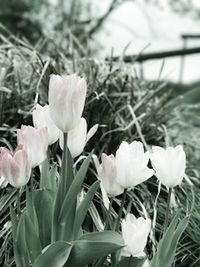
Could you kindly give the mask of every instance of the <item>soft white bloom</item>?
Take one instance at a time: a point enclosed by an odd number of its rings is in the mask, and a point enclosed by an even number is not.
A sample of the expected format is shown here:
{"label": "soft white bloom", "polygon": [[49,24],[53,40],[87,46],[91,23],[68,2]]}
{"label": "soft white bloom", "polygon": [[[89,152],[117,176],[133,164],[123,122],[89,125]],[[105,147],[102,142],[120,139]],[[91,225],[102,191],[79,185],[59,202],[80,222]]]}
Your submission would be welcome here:
{"label": "soft white bloom", "polygon": [[37,104],[35,108],[32,113],[33,123],[35,128],[39,129],[45,127],[47,127],[48,133],[48,144],[50,145],[54,143],[58,140],[60,131],[59,130],[52,119],[51,120],[49,109],[49,105],[46,105],[42,107],[41,105]]}
{"label": "soft white bloom", "polygon": [[[96,132],[98,128],[98,124],[94,125],[87,133],[87,124],[86,120],[82,117],[79,121],[78,125],[73,129],[68,132],[67,141],[67,145],[70,151],[73,158],[74,158],[80,155],[83,151],[86,144],[89,140]],[[62,150],[63,148],[63,134],[64,133],[60,132],[60,136],[59,143]]]}
{"label": "soft white bloom", "polygon": [[126,252],[133,256],[134,257],[139,257],[144,255],[144,249],[146,245],[151,226],[151,220],[149,219],[145,219],[141,217],[137,218],[133,215],[132,214],[128,214],[124,220],[122,220],[122,225],[121,223],[122,229],[122,235],[124,242],[126,246]]}
{"label": "soft white bloom", "polygon": [[134,141],[130,144],[126,143],[128,142],[123,141],[120,146],[116,153],[117,178],[118,183],[125,188],[132,188],[148,179],[154,174],[153,170],[147,167],[147,166],[149,159],[149,154],[148,152],[144,152],[143,144],[141,142],[135,141]]}
{"label": "soft white bloom", "polygon": [[64,76],[56,75],[51,75],[49,83],[49,98],[50,114],[57,127],[63,132],[67,132],[72,129],[76,127],[79,122],[80,118],[81,118],[84,107],[86,95],[86,82],[84,78],[81,78],[75,74],[70,75],[62,75]]}
{"label": "soft white bloom", "polygon": [[99,180],[100,180],[102,185],[109,197],[114,197],[123,193],[124,189],[117,181],[116,178],[117,175],[116,162],[114,155],[109,155],[109,156],[104,153],[103,153],[101,157],[101,159],[102,163],[98,166],[97,171]]}
{"label": "soft white bloom", "polygon": [[180,145],[179,145],[175,147],[169,147],[165,149],[161,147],[156,146],[152,147],[152,152],[150,155],[151,162],[153,167],[154,168],[156,177],[161,181],[161,183],[168,187],[174,187],[181,184],[182,181],[185,173],[186,163],[186,156],[182,146]]}
{"label": "soft white bloom", "polygon": [[3,177],[5,177],[8,182],[13,186],[17,188],[19,188],[23,186],[29,181],[31,173],[31,159],[29,154],[26,149],[23,145],[18,145],[14,152],[12,152],[5,148],[4,147],[0,148],[0,153],[2,154],[1,171]]}
{"label": "soft white bloom", "polygon": [[40,164],[45,160],[47,155],[48,141],[48,134],[47,127],[37,129],[31,126],[23,126],[17,132],[17,139],[18,145],[24,145],[29,152],[31,157],[32,165],[32,167],[35,167]]}

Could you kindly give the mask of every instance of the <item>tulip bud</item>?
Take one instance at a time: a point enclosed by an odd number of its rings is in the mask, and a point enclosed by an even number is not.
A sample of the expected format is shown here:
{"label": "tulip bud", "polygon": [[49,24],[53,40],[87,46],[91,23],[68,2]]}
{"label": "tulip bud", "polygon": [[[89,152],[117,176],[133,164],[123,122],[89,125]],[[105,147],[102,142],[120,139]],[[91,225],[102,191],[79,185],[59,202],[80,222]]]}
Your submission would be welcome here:
{"label": "tulip bud", "polygon": [[130,144],[126,143],[128,142],[123,141],[116,153],[117,178],[118,183],[125,188],[132,188],[148,179],[154,174],[153,170],[147,167],[147,166],[149,159],[149,154],[148,152],[144,152],[143,144],[140,142],[134,141]]}
{"label": "tulip bud", "polygon": [[42,163],[46,158],[47,154],[48,142],[48,134],[47,127],[37,129],[31,126],[22,126],[20,130],[17,131],[17,139],[18,145],[22,144],[26,147],[31,156],[32,166],[33,167],[35,167]]}
{"label": "tulip bud", "polygon": [[58,140],[59,136],[59,130],[53,121],[50,116],[49,107],[49,105],[45,105],[43,108],[41,105],[37,104],[35,109],[33,110],[32,114],[34,127],[38,129],[45,127],[47,127],[48,133],[48,144],[50,145],[54,143]]}
{"label": "tulip bud", "polygon": [[61,76],[57,75],[51,75],[49,85],[49,98],[50,114],[57,127],[63,132],[67,132],[72,129],[76,127],[81,117],[84,107],[86,95],[86,82],[84,78],[81,78],[75,74],[70,75],[65,75]]}
{"label": "tulip bud", "polygon": [[29,181],[31,173],[31,161],[29,153],[27,151],[23,145],[18,145],[14,152],[13,153],[8,150],[4,148],[1,148],[1,153],[3,153],[1,165],[1,170],[2,174],[11,185],[17,188],[19,188],[23,186]]}
{"label": "tulip bud", "polygon": [[152,148],[152,152],[150,155],[151,162],[153,167],[154,168],[156,177],[161,181],[161,183],[168,187],[174,187],[181,184],[182,181],[185,173],[186,163],[186,156],[182,146],[180,145],[179,145],[175,147],[169,147],[165,149],[157,146],[153,147]]}
{"label": "tulip bud", "polygon": [[126,247],[125,249],[128,254],[133,256],[134,257],[139,257],[144,255],[144,249],[146,245],[148,236],[150,231],[151,224],[151,220],[149,219],[145,219],[141,217],[137,218],[133,215],[132,214],[128,214],[124,220],[122,220],[122,225],[121,223],[122,229],[122,236]]}
{"label": "tulip bud", "polygon": [[109,155],[109,156],[103,153],[101,157],[101,161],[102,161],[101,165],[99,165],[97,169],[98,177],[101,182],[102,185],[109,197],[114,197],[123,193],[124,189],[121,185],[119,185],[116,179],[117,174],[116,165],[116,161],[114,155]]}
{"label": "tulip bud", "polygon": [[[89,131],[87,134],[87,124],[86,120],[82,117],[79,121],[78,125],[73,129],[68,132],[67,143],[69,149],[73,158],[77,157],[78,156],[82,153],[87,142],[96,132],[98,128],[98,124],[94,125]],[[61,131],[59,142],[61,149],[63,149],[63,134]]]}

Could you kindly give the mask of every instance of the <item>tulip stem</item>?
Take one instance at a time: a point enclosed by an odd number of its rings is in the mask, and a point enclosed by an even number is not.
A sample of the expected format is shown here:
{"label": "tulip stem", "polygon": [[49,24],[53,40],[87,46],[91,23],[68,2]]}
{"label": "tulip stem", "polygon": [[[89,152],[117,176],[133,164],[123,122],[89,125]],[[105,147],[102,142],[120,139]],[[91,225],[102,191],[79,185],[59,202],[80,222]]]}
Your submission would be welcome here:
{"label": "tulip stem", "polygon": [[122,217],[123,210],[126,198],[127,193],[127,189],[125,189],[123,194],[121,204],[118,215],[115,227],[115,229],[118,233],[119,230],[121,217]]}
{"label": "tulip stem", "polygon": [[164,224],[164,232],[165,232],[168,226],[169,217],[170,207],[171,196],[172,192],[172,188],[169,188],[168,196],[167,201],[167,206],[165,219]]}
{"label": "tulip stem", "polygon": [[104,227],[105,231],[107,229],[109,224],[110,218],[109,218],[111,213],[113,201],[113,197],[112,199],[111,197],[109,205],[109,209],[108,209],[105,223],[105,229]]}
{"label": "tulip stem", "polygon": [[16,201],[17,211],[18,217],[20,214],[20,189],[17,189]]}
{"label": "tulip stem", "polygon": [[63,189],[62,187],[63,191],[63,195],[64,197],[64,193],[66,189],[66,184],[67,180],[66,182],[65,176],[67,171],[67,155],[68,151],[67,144],[67,133],[65,133],[63,134],[64,142],[63,149],[62,162],[61,177],[62,181],[64,184]]}

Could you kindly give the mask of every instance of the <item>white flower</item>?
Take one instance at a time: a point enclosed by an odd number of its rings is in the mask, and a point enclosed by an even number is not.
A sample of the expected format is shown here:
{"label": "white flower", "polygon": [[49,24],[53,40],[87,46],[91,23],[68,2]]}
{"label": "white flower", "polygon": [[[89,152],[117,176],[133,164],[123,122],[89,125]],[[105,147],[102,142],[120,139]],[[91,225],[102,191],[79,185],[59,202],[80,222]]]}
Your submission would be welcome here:
{"label": "white flower", "polygon": [[22,124],[21,129],[20,128],[17,132],[17,141],[18,145],[24,145],[27,149],[30,154],[32,163],[32,167],[35,167],[40,164],[46,159],[48,146],[48,134],[47,127],[37,129],[31,126],[23,126]]}
{"label": "white flower", "polygon": [[126,251],[134,257],[139,257],[144,255],[144,249],[146,245],[151,226],[151,220],[149,219],[145,219],[141,217],[137,218],[133,215],[129,213],[126,217],[122,222],[121,227],[122,225],[122,235],[124,242],[126,246]]}
{"label": "white flower", "polygon": [[161,181],[161,183],[168,187],[174,187],[181,184],[182,181],[185,173],[186,163],[186,156],[182,146],[180,145],[179,145],[175,147],[169,147],[165,149],[161,147],[156,146],[152,147],[152,154],[151,152],[150,157],[152,163],[153,169],[154,167],[156,177]]}
{"label": "white flower", "polygon": [[75,74],[70,75],[62,75],[64,76],[56,75],[51,75],[49,83],[49,98],[50,114],[54,122],[59,129],[63,132],[67,132],[72,129],[76,127],[81,117],[84,107],[86,95],[86,82],[84,78],[81,78]]}
{"label": "white flower", "polygon": [[148,152],[144,152],[143,144],[140,142],[134,141],[130,144],[126,143],[128,142],[123,141],[116,153],[117,178],[118,183],[125,188],[132,188],[148,179],[154,174],[153,170],[147,167],[147,166],[149,159],[149,154]]}
{"label": "white flower", "polygon": [[[67,145],[70,151],[73,158],[74,158],[80,155],[83,151],[86,144],[90,139],[96,132],[98,128],[98,124],[94,125],[87,133],[87,124],[86,120],[82,117],[79,121],[78,125],[73,129],[68,132],[67,141]],[[60,132],[59,144],[60,144],[61,149],[63,149],[63,134],[64,133]]]}
{"label": "white flower", "polygon": [[117,181],[116,178],[117,174],[116,165],[116,161],[114,155],[109,155],[109,156],[104,153],[103,153],[101,157],[101,159],[102,163],[98,166],[97,171],[99,180],[100,180],[103,187],[108,195],[108,196],[113,197],[114,197],[123,193],[124,189]]}
{"label": "white flower", "polygon": [[50,145],[54,143],[58,140],[60,131],[55,124],[51,118],[50,115],[49,109],[49,105],[46,105],[42,107],[41,105],[37,104],[35,108],[32,113],[34,127],[38,129],[45,127],[47,127],[48,133],[48,144]]}

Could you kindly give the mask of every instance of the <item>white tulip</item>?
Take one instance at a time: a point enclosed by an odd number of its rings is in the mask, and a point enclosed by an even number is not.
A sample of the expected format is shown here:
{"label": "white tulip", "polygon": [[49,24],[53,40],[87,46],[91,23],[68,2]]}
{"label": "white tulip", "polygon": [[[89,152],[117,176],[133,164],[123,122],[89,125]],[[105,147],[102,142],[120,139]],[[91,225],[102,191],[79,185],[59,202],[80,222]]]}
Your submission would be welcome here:
{"label": "white tulip", "polygon": [[49,98],[50,114],[54,122],[59,129],[63,132],[67,132],[72,129],[76,127],[81,117],[84,107],[86,95],[86,82],[84,78],[81,78],[75,74],[70,75],[62,75],[64,76],[56,75],[51,75],[49,83]]}
{"label": "white tulip", "polygon": [[122,219],[122,225],[121,223],[122,229],[122,236],[126,247],[125,247],[127,254],[131,255],[134,257],[140,257],[144,255],[144,249],[146,245],[151,226],[151,220],[149,219],[145,219],[141,217],[137,218],[133,215],[129,213],[123,221]]}
{"label": "white tulip", "polygon": [[[78,125],[73,129],[68,132],[67,141],[67,145],[70,151],[73,158],[74,158],[80,155],[83,151],[86,144],[89,140],[96,132],[98,128],[98,124],[94,125],[87,133],[87,124],[86,120],[82,117],[79,121]],[[60,144],[61,149],[63,149],[63,134],[64,133],[60,132],[59,144]]]}
{"label": "white tulip", "polygon": [[154,168],[156,177],[166,186],[171,188],[181,184],[182,181],[185,173],[186,163],[186,156],[182,146],[180,145],[179,145],[175,147],[169,147],[165,149],[161,147],[156,146],[152,148],[152,152],[150,155],[151,162],[153,167]]}
{"label": "white tulip", "polygon": [[53,121],[50,116],[49,107],[49,105],[46,105],[42,107],[41,105],[37,104],[35,108],[32,113],[34,127],[38,129],[45,127],[47,127],[48,133],[48,144],[50,145],[54,143],[58,140],[60,131],[57,127]]}
{"label": "white tulip", "polygon": [[37,129],[31,126],[26,126],[22,125],[21,127],[22,128],[17,131],[17,141],[18,145],[23,145],[26,147],[30,154],[32,163],[32,167],[35,167],[42,163],[46,158],[47,157],[48,141],[48,134],[47,127]]}
{"label": "white tulip", "polygon": [[148,152],[144,152],[143,144],[140,142],[134,141],[130,144],[126,143],[128,142],[123,141],[116,153],[117,178],[118,183],[125,188],[132,188],[148,179],[154,174],[153,170],[147,167],[147,166],[149,159],[149,154]]}
{"label": "white tulip", "polygon": [[104,153],[103,153],[101,157],[101,159],[102,163],[98,166],[97,171],[99,180],[100,180],[102,185],[109,197],[114,197],[123,193],[124,189],[117,181],[116,178],[117,175],[116,162],[114,155],[109,155],[109,156]]}

